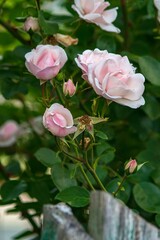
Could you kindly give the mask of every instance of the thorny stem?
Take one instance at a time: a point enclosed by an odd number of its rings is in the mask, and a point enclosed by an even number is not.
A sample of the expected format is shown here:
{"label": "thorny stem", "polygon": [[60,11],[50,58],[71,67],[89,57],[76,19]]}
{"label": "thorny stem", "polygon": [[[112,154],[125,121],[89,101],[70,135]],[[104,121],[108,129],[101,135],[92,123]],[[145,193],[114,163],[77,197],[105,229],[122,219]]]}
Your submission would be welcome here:
{"label": "thorny stem", "polygon": [[92,175],[100,188],[104,191],[106,192],[106,190],[104,186],[97,175],[95,171],[90,165],[87,159],[86,161],[86,166],[89,171]]}
{"label": "thorny stem", "polygon": [[95,171],[90,165],[88,161],[87,157],[86,155],[85,159],[79,158],[75,156],[71,155],[62,149],[58,142],[58,140],[56,137],[56,141],[59,148],[64,154],[72,159],[77,160],[75,161],[80,162],[84,164],[85,164],[85,165],[90,173],[91,173],[97,183],[100,188],[101,189],[105,191],[106,193],[106,190],[102,183],[97,175]]}
{"label": "thorny stem", "polygon": [[49,100],[47,96],[45,95],[47,95],[46,92],[46,88],[47,84],[46,86],[47,83],[46,82],[41,85],[42,89],[42,99],[45,106],[48,107],[48,100]]}
{"label": "thorny stem", "polygon": [[18,29],[17,29],[13,26],[12,26],[5,22],[1,19],[0,20],[0,25],[1,25],[11,34],[18,40],[23,44],[25,45],[29,45],[32,43],[30,41],[26,40],[19,34]]}
{"label": "thorny stem", "polygon": [[93,186],[85,172],[82,165],[79,165],[81,171],[85,179],[92,190],[95,190]]}
{"label": "thorny stem", "polygon": [[54,86],[57,94],[62,104],[65,105],[65,101],[60,90],[59,91],[59,87],[56,83],[56,81],[54,81]]}
{"label": "thorny stem", "polygon": [[35,5],[36,3],[37,10],[40,10],[40,0],[35,0]]}
{"label": "thorny stem", "polygon": [[121,189],[123,185],[123,184],[125,181],[127,177],[127,175],[124,175],[120,184],[117,189],[113,194],[114,197],[116,197],[116,196]]}

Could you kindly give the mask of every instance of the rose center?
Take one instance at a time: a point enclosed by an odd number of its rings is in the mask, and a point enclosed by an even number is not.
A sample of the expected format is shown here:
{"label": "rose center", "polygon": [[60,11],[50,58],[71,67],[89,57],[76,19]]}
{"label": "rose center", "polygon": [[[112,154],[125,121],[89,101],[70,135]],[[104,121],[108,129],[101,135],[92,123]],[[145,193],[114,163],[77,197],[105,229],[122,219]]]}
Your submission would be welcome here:
{"label": "rose center", "polygon": [[53,117],[53,122],[57,125],[64,128],[65,127],[67,126],[67,122],[63,115],[59,114],[60,113],[55,113]]}

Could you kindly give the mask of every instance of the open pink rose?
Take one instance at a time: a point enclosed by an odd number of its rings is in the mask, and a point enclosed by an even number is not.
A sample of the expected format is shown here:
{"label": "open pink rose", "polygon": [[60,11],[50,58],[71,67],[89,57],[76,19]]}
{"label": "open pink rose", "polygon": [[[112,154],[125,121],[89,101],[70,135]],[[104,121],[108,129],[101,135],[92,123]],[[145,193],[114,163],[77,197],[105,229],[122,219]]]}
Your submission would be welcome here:
{"label": "open pink rose", "polygon": [[97,63],[102,60],[103,60],[104,58],[105,60],[108,55],[108,51],[106,50],[102,51],[98,49],[94,49],[96,50],[91,51],[93,50],[86,50],[82,53],[84,54],[78,54],[78,56],[75,60],[79,68],[80,67],[82,69],[83,75],[82,74],[83,79],[88,80],[88,67],[90,64]]}
{"label": "open pink rose", "polygon": [[65,137],[65,136],[75,132],[78,129],[74,126],[73,125],[73,118],[70,111],[63,106],[57,103],[53,104],[52,104],[50,108],[47,108],[43,116],[43,123],[44,127],[48,129],[53,135],[61,137]]}
{"label": "open pink rose", "polygon": [[[92,52],[88,50],[88,55],[86,51],[76,59],[77,65],[81,68],[83,73],[82,77],[88,81],[98,95],[102,96],[107,99],[132,108],[138,108],[145,103],[144,99],[142,95],[144,91],[144,82],[145,80],[143,75],[139,73],[135,73],[135,69],[129,61],[127,57],[123,57],[117,54],[108,53],[103,51],[99,50],[99,61],[93,59],[97,59],[97,54],[98,50]],[[93,60],[91,62],[91,55]]]}
{"label": "open pink rose", "polygon": [[19,131],[19,127],[17,123],[15,121],[11,120],[10,120],[6,122],[0,127],[0,147],[7,147],[12,145],[16,142]]}
{"label": "open pink rose", "polygon": [[50,80],[57,75],[60,70],[64,65],[67,60],[67,56],[65,52],[62,48],[58,46],[46,45],[38,45],[37,47],[30,52],[25,55],[26,60],[25,64],[29,72],[33,74],[37,79],[44,80]]}
{"label": "open pink rose", "polygon": [[110,3],[103,0],[74,0],[74,5],[72,5],[72,8],[78,13],[79,17],[85,20],[85,21],[93,23],[97,25],[102,29],[106,31],[119,33],[120,31],[119,29],[115,27],[112,23],[116,18],[117,16],[117,8],[109,9],[110,10],[105,10],[109,5],[110,7]]}

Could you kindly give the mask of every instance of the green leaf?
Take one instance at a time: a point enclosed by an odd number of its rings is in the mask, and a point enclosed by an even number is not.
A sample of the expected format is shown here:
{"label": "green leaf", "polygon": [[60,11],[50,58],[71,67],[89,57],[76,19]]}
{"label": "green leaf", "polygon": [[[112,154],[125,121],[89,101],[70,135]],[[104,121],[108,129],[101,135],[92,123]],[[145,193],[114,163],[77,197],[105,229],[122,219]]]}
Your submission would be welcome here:
{"label": "green leaf", "polygon": [[6,78],[4,82],[3,80],[1,83],[1,91],[3,95],[6,99],[10,99],[16,97],[16,95],[21,93],[26,94],[28,93],[28,89],[26,85],[25,86],[24,82],[18,80],[14,81],[14,79]]}
{"label": "green leaf", "polygon": [[157,224],[159,228],[160,226],[160,214],[157,214],[155,217],[156,224]]}
{"label": "green leaf", "polygon": [[100,143],[96,146],[95,150],[96,148],[96,154],[99,160],[97,161],[100,161],[102,163],[108,163],[112,161],[114,159],[115,155],[115,149],[109,144],[105,141],[101,141],[103,142],[98,142]]}
{"label": "green leaf", "polygon": [[159,100],[155,98],[155,97],[150,94],[147,94],[145,97],[146,103],[143,107],[143,109],[147,115],[148,115],[151,120],[155,120],[159,118],[160,116],[160,105]]}
{"label": "green leaf", "polygon": [[108,137],[104,132],[100,131],[96,131],[96,136],[104,140],[108,140]]}
{"label": "green leaf", "polygon": [[44,34],[48,35],[52,35],[58,32],[59,27],[57,26],[59,25],[54,22],[46,20],[45,19],[43,15],[43,13],[44,12],[40,11],[39,10],[38,17],[39,24],[41,28],[44,33]]}
{"label": "green leaf", "polygon": [[152,173],[151,176],[155,184],[159,186],[160,188],[160,168],[156,168]]}
{"label": "green leaf", "polygon": [[76,180],[73,178],[71,178],[71,175],[70,170],[69,170],[62,165],[63,164],[57,163],[53,165],[51,171],[51,175],[53,182],[60,191],[61,191],[67,188],[72,186],[76,186],[77,184]]}
{"label": "green leaf", "polygon": [[90,195],[88,191],[85,189],[79,186],[74,186],[76,187],[71,187],[64,190],[57,194],[55,198],[58,200],[62,201],[66,203],[67,203],[73,207],[83,207],[89,204],[89,199]]}
{"label": "green leaf", "polygon": [[57,154],[53,151],[47,148],[41,148],[34,154],[38,161],[39,161],[44,165],[47,167],[51,167],[56,163],[60,163],[61,161],[61,160]]}
{"label": "green leaf", "polygon": [[106,50],[106,48],[108,52],[115,52],[116,50],[116,43],[114,37],[109,36],[106,34],[102,34],[104,35],[99,36],[96,43],[96,47],[102,50]]}
{"label": "green leaf", "polygon": [[9,201],[13,199],[18,197],[21,193],[25,192],[27,188],[27,184],[23,181],[13,180],[9,181],[8,181],[3,184],[1,188],[1,191],[0,191],[3,201]]}
{"label": "green leaf", "polygon": [[160,196],[160,188],[159,188],[155,185],[149,182],[142,182],[140,183],[135,185],[133,189],[133,192],[135,200],[139,207],[140,207],[144,210],[148,212],[155,213],[159,213],[160,215],[160,200],[159,202]]}
{"label": "green leaf", "polygon": [[141,71],[143,74],[148,80],[149,81],[153,84],[157,86],[160,86],[160,62],[153,58],[149,56],[142,56],[144,57],[139,57],[139,63]]}
{"label": "green leaf", "polygon": [[46,182],[45,183],[43,179],[41,180],[39,180],[30,182],[29,186],[29,190],[28,191],[30,195],[32,198],[36,198],[40,204],[45,204],[50,202],[50,195],[49,188]]}

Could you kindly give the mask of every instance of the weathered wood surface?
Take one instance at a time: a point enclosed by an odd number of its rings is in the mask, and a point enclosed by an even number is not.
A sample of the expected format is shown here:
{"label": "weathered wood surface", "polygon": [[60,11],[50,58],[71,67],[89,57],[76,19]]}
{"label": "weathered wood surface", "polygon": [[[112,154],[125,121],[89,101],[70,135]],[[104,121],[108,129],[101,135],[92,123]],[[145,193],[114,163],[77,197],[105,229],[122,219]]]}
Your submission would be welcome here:
{"label": "weathered wood surface", "polygon": [[71,209],[66,205],[62,203],[55,205],[45,205],[44,207],[44,211],[42,235],[41,240],[93,240],[84,230],[83,228],[77,220],[73,215]]}
{"label": "weathered wood surface", "polygon": [[138,215],[136,214],[116,199],[115,199],[110,195],[104,192],[96,191],[97,192],[92,192],[91,197],[90,213],[89,224],[89,232],[92,237],[96,240],[160,240],[160,234],[159,229],[148,223]]}

